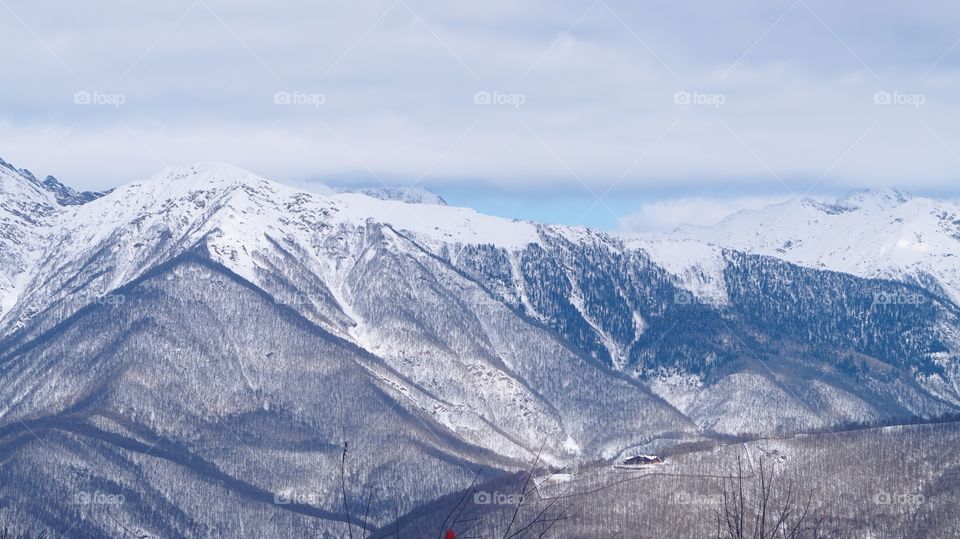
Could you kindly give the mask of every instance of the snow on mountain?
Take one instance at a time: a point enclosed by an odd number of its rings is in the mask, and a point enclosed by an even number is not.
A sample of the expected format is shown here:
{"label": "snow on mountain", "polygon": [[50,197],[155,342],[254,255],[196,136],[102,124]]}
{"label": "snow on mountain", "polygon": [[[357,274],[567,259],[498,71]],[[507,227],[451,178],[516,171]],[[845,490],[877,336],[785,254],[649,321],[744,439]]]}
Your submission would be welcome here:
{"label": "snow on mountain", "polygon": [[695,240],[637,236],[624,238],[626,246],[631,249],[639,249],[650,255],[655,262],[677,278],[678,282],[698,301],[718,306],[726,305],[728,301],[724,279],[724,270],[727,263],[723,255],[723,248],[717,245]]}
{"label": "snow on mountain", "polygon": [[55,223],[67,206],[81,205],[101,197],[104,193],[78,192],[64,185],[51,175],[41,182],[29,170],[17,168],[0,159],[0,321],[18,300],[23,290],[30,269],[35,266],[42,253],[46,238],[55,229]]}
{"label": "snow on mountain", "polygon": [[[435,420],[457,432],[466,441],[519,459],[546,439],[557,441],[545,459],[569,458],[585,451],[594,455],[610,444],[634,443],[646,424],[650,433],[691,428],[681,415],[628,381],[612,380],[550,332],[521,318],[439,258],[471,244],[513,251],[543,240],[536,224],[487,216],[470,209],[436,205],[423,206],[348,192],[327,196],[298,190],[263,179],[231,165],[213,163],[168,168],[148,180],[122,186],[93,202],[63,210],[52,223],[46,256],[32,270],[28,289],[5,319],[2,329],[12,343],[26,343],[87,306],[171,259],[200,248],[210,257],[333,334],[349,340],[387,361],[394,372],[372,372],[379,380],[403,394]],[[610,417],[631,413],[645,418],[616,428],[600,428],[584,410],[615,410]],[[579,380],[575,391],[568,389],[573,380]]]}
{"label": "snow on mountain", "polygon": [[336,191],[344,193],[357,193],[366,195],[370,197],[385,200],[391,200],[415,204],[447,205],[446,201],[441,197],[435,193],[421,186],[403,187],[388,187],[361,187],[355,188],[345,187],[337,188]]}
{"label": "snow on mountain", "polygon": [[[866,290],[883,290],[875,283],[825,281],[815,268],[806,273],[731,255],[730,248],[756,252],[747,243],[783,245],[733,225],[738,219],[757,221],[756,230],[781,230],[766,210],[732,217],[716,229],[685,229],[672,236],[620,238],[587,229],[543,225],[482,215],[472,209],[380,199],[359,193],[310,193],[270,181],[231,165],[210,163],[167,168],[150,179],[125,185],[88,203],[64,207],[52,202],[53,194],[29,181],[20,185],[48,207],[30,260],[20,256],[17,293],[0,322],[0,337],[23,345],[91,303],[169,260],[197,249],[322,328],[383,358],[400,377],[379,373],[384,383],[400,388],[421,408],[472,442],[517,457],[548,432],[562,440],[557,445],[595,452],[605,445],[626,442],[634,427],[605,439],[594,427],[568,421],[569,416],[583,417],[583,406],[605,409],[601,399],[564,390],[569,379],[580,379],[589,391],[608,382],[581,358],[645,379],[667,400],[684,410],[690,396],[656,377],[662,371],[705,384],[713,371],[732,368],[737,357],[780,353],[761,341],[776,333],[780,339],[815,340],[822,346],[873,354],[898,364],[938,357],[947,373],[926,372],[924,385],[951,402],[958,393],[952,359],[958,340],[942,326],[953,319],[939,305],[873,321],[859,335],[831,335],[829,325],[814,318],[827,307],[860,313]],[[861,213],[878,222],[916,200],[891,192],[881,196],[867,193],[835,204],[801,201],[790,223],[810,228],[810,237],[829,236],[817,227],[838,217]],[[929,323],[947,321],[918,337],[911,349],[878,349],[873,341],[893,324]],[[753,292],[757,279],[802,290],[811,297],[801,303]],[[627,387],[603,395],[622,407],[648,407],[647,397],[629,397]],[[798,316],[796,324],[816,324],[818,333],[785,332],[773,322],[780,316]],[[522,402],[527,419],[491,413],[490,402]],[[853,295],[850,305],[824,306],[818,297],[839,292]],[[939,410],[920,390],[909,406],[917,410]],[[812,426],[823,420],[798,411],[804,402],[791,402],[796,420]],[[728,418],[708,419],[705,406],[699,426],[732,425]],[[816,256],[803,248],[812,241],[791,234],[796,253]],[[866,249],[876,245],[863,226],[855,246]],[[767,310],[772,319],[754,319],[748,307]],[[755,344],[743,344],[743,332],[764,336]],[[554,369],[556,378],[540,379],[542,368]],[[552,350],[553,366],[544,365],[543,350]],[[668,420],[679,425],[683,421],[674,409]],[[461,387],[462,379],[476,379],[473,388]],[[756,393],[777,401],[775,390]],[[737,425],[751,429],[749,416]],[[826,422],[845,416],[841,409]]]}
{"label": "snow on mountain", "polygon": [[[76,492],[123,493],[127,501],[110,514],[156,537],[206,537],[215,526],[215,535],[276,537],[293,527],[324,537],[341,536],[342,522],[338,470],[347,440],[346,479],[357,526],[386,524],[396,514],[468,483],[478,465],[490,470],[512,464],[502,456],[470,446],[416,407],[403,389],[381,383],[384,375],[405,382],[371,354],[314,326],[239,277],[199,255],[187,253],[115,292],[118,301],[93,303],[22,351],[0,345],[0,459],[11,464],[0,469],[0,496],[13,502],[0,507],[0,519],[42,525],[54,520],[75,521],[82,512],[87,526],[113,528],[110,517],[76,502]],[[264,515],[236,527],[251,512]],[[99,531],[93,537],[116,536],[113,532]]]}
{"label": "snow on mountain", "polygon": [[[869,278],[886,278],[911,282],[960,303],[960,206],[951,202],[911,196],[894,190],[858,192],[833,202],[821,202],[808,198],[796,199],[755,211],[745,211],[732,215],[713,227],[683,227],[665,236],[670,240],[698,241],[726,248],[771,256],[808,267],[838,271]],[[674,264],[674,253],[666,253],[656,258],[667,266]]]}
{"label": "snow on mountain", "polygon": [[42,246],[59,209],[55,198],[27,171],[17,169],[0,159],[0,317],[6,314],[16,302],[22,290],[28,270],[33,266],[40,255]]}
{"label": "snow on mountain", "polygon": [[[0,437],[39,430],[42,446],[0,445],[0,459],[38,472],[6,475],[13,486],[40,472],[45,495],[61,500],[54,486],[73,481],[51,464],[67,446],[76,467],[93,460],[125,476],[112,485],[146,501],[125,506],[126,516],[174,536],[228,524],[197,500],[169,494],[215,481],[250,508],[305,480],[309,492],[336,492],[335,476],[309,473],[335,464],[345,435],[352,433],[369,479],[395,481],[418,503],[456,487],[442,482],[450,473],[460,482],[475,465],[513,467],[543,449],[542,461],[551,465],[612,458],[628,448],[718,434],[792,432],[849,422],[944,414],[960,410],[960,308],[948,299],[958,236],[955,206],[892,192],[864,193],[830,204],[806,200],[731,217],[713,229],[683,229],[672,235],[620,237],[592,230],[497,218],[416,198],[327,190],[307,193],[220,162],[178,166],[104,194],[86,195],[5,164],[0,174],[0,378]],[[332,520],[317,530],[336,529],[337,498],[329,495],[291,511]],[[389,520],[391,493],[377,493],[371,515],[379,524]],[[285,526],[271,506],[259,525],[266,536]],[[160,523],[154,516],[173,507],[185,515],[182,522]],[[110,454],[148,453],[152,442],[158,453],[135,458],[132,469]],[[876,305],[883,294],[923,299],[915,303]],[[174,475],[164,492],[150,490],[148,478]],[[878,275],[925,285],[933,294],[902,282],[866,279]],[[75,507],[59,501],[60,518],[74,518]],[[342,388],[356,401],[333,400]],[[107,481],[95,471],[87,475],[91,483]]]}
{"label": "snow on mountain", "polygon": [[[431,205],[428,212],[421,206],[349,192],[328,196],[299,190],[261,178],[234,166],[218,163],[205,164],[169,167],[147,180],[125,185],[90,203],[59,209],[48,194],[32,184],[14,183],[30,191],[30,196],[44,204],[42,211],[20,214],[42,214],[52,236],[50,255],[35,268],[36,275],[70,275],[70,267],[80,267],[84,253],[111,252],[110,260],[86,287],[96,283],[95,292],[105,293],[137,277],[152,265],[190,248],[202,238],[209,237],[213,256],[245,277],[256,281],[254,251],[267,247],[272,239],[285,239],[309,247],[316,232],[339,226],[360,227],[371,219],[410,233],[426,244],[437,246],[448,243],[518,245],[537,240],[535,225],[487,216],[470,209]],[[58,294],[49,290],[65,281],[44,279],[34,291],[37,300],[45,301],[71,292],[68,286]],[[12,192],[10,200],[32,200]],[[18,242],[34,246],[42,241]],[[16,267],[27,267],[20,261]],[[34,311],[42,306],[33,304]]]}
{"label": "snow on mountain", "polygon": [[105,195],[109,191],[95,192],[87,191],[79,192],[63,184],[56,178],[52,176],[48,176],[40,183],[44,188],[53,194],[58,204],[62,206],[68,206],[81,205],[92,201]]}

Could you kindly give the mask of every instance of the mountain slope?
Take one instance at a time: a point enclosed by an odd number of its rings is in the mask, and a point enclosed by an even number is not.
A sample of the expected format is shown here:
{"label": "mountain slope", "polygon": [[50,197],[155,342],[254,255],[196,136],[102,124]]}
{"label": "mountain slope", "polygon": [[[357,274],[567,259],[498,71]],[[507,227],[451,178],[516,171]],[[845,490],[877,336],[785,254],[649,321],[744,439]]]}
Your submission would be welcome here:
{"label": "mountain slope", "polygon": [[[696,429],[686,418],[637,383],[589,360],[559,336],[506,306],[433,253],[455,241],[481,242],[509,235],[508,246],[538,237],[535,226],[487,217],[466,209],[440,206],[428,222],[414,205],[346,193],[329,197],[299,192],[223,164],[169,169],[149,181],[125,186],[94,202],[71,210],[64,219],[72,223],[53,234],[51,253],[36,268],[29,290],[8,317],[6,347],[24,347],[88,304],[111,303],[112,291],[157,266],[195,249],[261,288],[277,302],[295,310],[318,326],[379,356],[406,379],[390,379],[425,412],[469,442],[519,459],[547,442],[546,458],[588,457],[612,452],[666,432],[690,432]],[[610,421],[600,425],[593,418],[605,413]]]}
{"label": "mountain slope", "polygon": [[[62,522],[76,522],[85,511],[89,525],[109,530],[113,523],[99,508],[74,503],[77,493],[123,496],[132,503],[118,504],[113,516],[146,532],[162,535],[203,535],[214,529],[237,536],[237,521],[265,532],[292,519],[306,529],[339,534],[343,529],[338,469],[344,442],[349,442],[347,477],[356,497],[354,511],[362,516],[364,488],[377,492],[368,515],[355,520],[384,523],[404,503],[408,509],[471,478],[473,466],[510,466],[510,461],[466,444],[411,405],[409,398],[384,379],[397,376],[378,359],[316,327],[249,284],[200,256],[187,255],[160,267],[114,293],[124,301],[89,306],[24,348],[9,351],[0,360],[0,390],[6,396],[0,430],[0,453],[7,465],[2,496],[16,502],[6,508],[19,520],[54,529]],[[203,491],[220,491],[232,500],[219,512],[204,511]],[[241,518],[249,508],[270,518],[258,523]],[[275,504],[275,496],[307,500],[298,504]],[[271,520],[286,512],[291,513],[277,524]],[[30,492],[48,492],[41,500]]]}
{"label": "mountain slope", "polygon": [[[958,371],[958,307],[911,285],[808,269],[771,258],[722,251],[719,281],[726,299],[720,306],[699,299],[683,288],[684,283],[653,263],[646,251],[632,251],[609,237],[593,239],[543,241],[512,255],[492,247],[465,247],[457,254],[460,268],[502,294],[504,300],[549,326],[592,356],[637,377],[702,427],[727,432],[809,429],[845,421],[863,421],[892,416],[939,415],[960,406],[960,377]],[[914,296],[923,301],[904,305],[877,305],[876,297]]]}
{"label": "mountain slope", "polygon": [[43,237],[56,213],[56,205],[51,196],[38,185],[32,182],[18,170],[0,160],[0,317],[5,316],[16,302],[23,285],[22,278],[35,262],[44,241]]}
{"label": "mountain slope", "polygon": [[858,192],[832,203],[819,202],[812,199],[796,199],[755,211],[746,211],[730,216],[714,227],[684,227],[669,235],[670,239],[683,239],[701,241],[740,251],[772,256],[808,267],[826,269],[872,278],[894,279],[916,284],[956,302],[960,302],[960,208],[951,202],[909,196],[896,190]]}
{"label": "mountain slope", "polygon": [[442,197],[423,187],[419,186],[413,186],[411,187],[372,187],[350,188],[341,188],[337,189],[338,192],[347,193],[358,193],[378,199],[383,200],[392,200],[416,204],[448,205]]}
{"label": "mountain slope", "polygon": [[98,198],[105,193],[78,192],[64,185],[50,175],[42,182],[26,169],[19,169],[0,159],[0,320],[4,319],[8,312],[18,300],[26,285],[27,272],[38,262],[46,242],[46,236],[51,233],[55,223],[66,206],[80,205]]}
{"label": "mountain slope", "polygon": [[[478,465],[502,476],[536,457],[553,467],[613,458],[646,448],[725,434],[805,431],[856,421],[887,421],[907,417],[935,417],[960,410],[960,308],[944,290],[898,274],[885,279],[814,267],[695,238],[624,238],[592,230],[494,218],[469,209],[353,193],[309,193],[278,184],[227,164],[168,167],[152,178],[86,197],[8,166],[3,168],[4,264],[0,271],[8,305],[0,321],[0,458],[16,465],[6,471],[2,500],[21,500],[26,489],[45,493],[50,505],[0,504],[0,513],[53,530],[85,514],[94,535],[114,535],[117,515],[69,504],[70,493],[125,493],[137,501],[121,509],[120,518],[158,535],[277,534],[293,529],[338,534],[343,528],[336,490],[343,441],[350,441],[351,485],[374,485],[368,527],[390,522],[397,497],[414,506],[467,484]],[[306,501],[278,509],[271,496],[288,491]],[[219,513],[208,511],[201,496],[227,496]],[[893,198],[870,211],[891,212],[909,202]],[[69,467],[54,466],[60,454],[69,455]]]}
{"label": "mountain slope", "polygon": [[[664,262],[664,243],[621,239],[591,230],[539,225],[490,217],[465,208],[418,205],[354,194],[323,195],[298,191],[228,165],[205,164],[170,168],[151,179],[124,186],[99,199],[58,214],[44,258],[34,268],[20,300],[5,318],[2,333],[11,347],[27,344],[87,304],[109,302],[111,291],[158,265],[197,248],[327,331],[369,351],[421,388],[416,404],[469,442],[518,458],[547,441],[555,459],[608,455],[662,434],[704,428],[730,432],[819,427],[837,422],[906,415],[938,415],[960,404],[955,305],[932,298],[926,304],[873,307],[877,297],[907,297],[916,292],[907,285],[835,277],[829,272],[780,264],[712,247],[690,251],[680,265]],[[905,343],[891,337],[913,327],[916,335]],[[875,365],[851,376],[852,365]],[[592,420],[600,413],[611,420],[601,425]],[[818,384],[806,384],[809,373],[816,373]],[[705,302],[689,296],[691,287]]]}
{"label": "mountain slope", "polygon": [[[586,466],[541,484],[515,516],[513,504],[486,504],[468,497],[463,504],[461,523],[454,526],[456,533],[499,538],[509,526],[513,532],[526,527],[527,535],[563,538],[609,537],[715,537],[717,513],[723,514],[724,493],[728,500],[736,486],[727,482],[738,475],[737,466],[741,463],[747,504],[754,502],[761,463],[767,475],[772,503],[778,507],[792,495],[793,519],[802,511],[808,511],[808,526],[818,525],[821,533],[831,537],[862,537],[889,539],[908,537],[956,537],[960,528],[960,514],[955,510],[960,498],[960,453],[955,449],[960,441],[960,423],[904,426],[813,434],[780,439],[769,438],[689,449],[670,454],[665,464],[630,470],[616,469],[610,466]],[[430,537],[456,500],[443,499],[380,530],[372,537],[393,538],[397,524],[408,536]],[[509,496],[522,492],[525,476],[493,479],[479,487],[478,491]],[[552,522],[560,514],[569,516],[561,522]],[[544,469],[540,481],[550,473]]]}

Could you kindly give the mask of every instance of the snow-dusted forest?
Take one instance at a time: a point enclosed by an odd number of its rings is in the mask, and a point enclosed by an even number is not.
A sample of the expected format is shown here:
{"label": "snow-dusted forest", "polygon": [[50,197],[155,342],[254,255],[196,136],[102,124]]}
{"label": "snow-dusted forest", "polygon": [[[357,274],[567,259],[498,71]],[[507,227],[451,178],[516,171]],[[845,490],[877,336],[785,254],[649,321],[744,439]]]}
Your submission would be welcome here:
{"label": "snow-dusted forest", "polygon": [[[452,530],[457,537],[559,536],[690,537],[746,533],[728,523],[755,520],[755,501],[769,500],[770,534],[794,530],[795,537],[945,535],[956,528],[957,429],[949,420],[960,410],[958,314],[949,281],[927,276],[872,278],[684,237],[640,237],[494,218],[423,195],[399,201],[397,192],[304,193],[224,164],[180,167],[106,193],[80,193],[5,163],[0,168],[0,317],[0,476],[0,521],[11,533],[98,536],[215,536],[428,537]],[[636,455],[655,455],[650,464],[630,465]]]}

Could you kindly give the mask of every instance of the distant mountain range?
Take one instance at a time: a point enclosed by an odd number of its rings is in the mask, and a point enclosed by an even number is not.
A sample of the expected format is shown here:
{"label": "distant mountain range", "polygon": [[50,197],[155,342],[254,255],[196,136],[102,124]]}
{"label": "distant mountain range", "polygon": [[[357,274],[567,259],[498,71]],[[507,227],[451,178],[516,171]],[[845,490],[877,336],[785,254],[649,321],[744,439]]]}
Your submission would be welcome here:
{"label": "distant mountain range", "polygon": [[[960,210],[953,204],[888,191],[859,193],[831,204],[805,199],[731,216],[715,227],[638,236],[496,218],[450,205],[426,190],[389,189],[318,193],[296,190],[223,163],[175,167],[104,193],[82,193],[2,162],[0,169],[0,396],[1,516],[57,530],[81,516],[108,536],[117,519],[156,536],[325,533],[343,526],[338,472],[347,442],[350,484],[369,485],[370,507],[358,524],[373,529],[424,503],[467,486],[477,466],[507,472],[524,466],[538,451],[551,466],[615,458],[636,451],[742,433],[792,433],[849,423],[939,416],[960,411]],[[77,493],[122,493],[127,501],[101,513],[75,500]],[[41,496],[44,505],[12,502]]]}
{"label": "distant mountain range", "polygon": [[803,266],[847,273],[863,277],[898,280],[915,284],[957,303],[960,299],[960,212],[960,207],[952,202],[916,197],[894,190],[858,192],[832,203],[823,203],[807,198],[793,200],[756,211],[745,211],[729,217],[716,226],[708,228],[685,227],[669,237],[703,241],[732,249],[775,257]]}

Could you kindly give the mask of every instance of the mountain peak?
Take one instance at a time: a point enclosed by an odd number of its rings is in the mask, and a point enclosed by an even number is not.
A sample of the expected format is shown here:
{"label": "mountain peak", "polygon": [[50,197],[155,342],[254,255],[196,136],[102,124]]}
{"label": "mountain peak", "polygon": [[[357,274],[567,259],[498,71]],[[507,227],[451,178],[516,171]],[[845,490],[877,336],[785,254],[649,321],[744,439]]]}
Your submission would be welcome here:
{"label": "mountain peak", "polygon": [[87,191],[79,192],[64,184],[54,177],[49,175],[41,182],[30,170],[23,168],[18,168],[0,158],[0,167],[7,169],[15,177],[26,181],[32,189],[52,195],[59,206],[81,205],[101,197],[110,191],[104,191],[99,192]]}
{"label": "mountain peak", "polygon": [[40,183],[33,174],[32,172],[24,168],[18,168],[14,165],[0,158],[0,167],[6,168],[9,171],[15,175],[23,178],[35,185],[39,185]]}
{"label": "mountain peak", "polygon": [[443,198],[426,188],[421,186],[414,185],[414,186],[381,187],[337,188],[336,191],[342,193],[359,193],[376,199],[397,201],[414,204],[428,204],[445,206],[447,203]]}
{"label": "mountain peak", "polygon": [[872,208],[886,210],[903,204],[910,200],[912,196],[896,189],[890,188],[884,189],[871,189],[856,191],[848,195],[839,201],[865,209]]}
{"label": "mountain peak", "polygon": [[186,196],[197,191],[221,192],[232,191],[242,188],[246,190],[278,190],[285,186],[266,179],[252,172],[226,162],[200,162],[191,164],[169,165],[146,179],[128,184],[121,188],[125,191],[153,193],[155,197],[166,198]]}
{"label": "mountain peak", "polygon": [[53,194],[59,204],[63,206],[81,205],[101,197],[110,192],[110,190],[97,192],[87,191],[79,192],[72,188],[65,185],[53,176],[48,175],[40,184],[45,189]]}
{"label": "mountain peak", "polygon": [[317,183],[312,183],[308,186],[275,182],[264,178],[250,171],[226,162],[200,162],[192,164],[169,165],[145,181],[149,184],[155,184],[176,189],[187,189],[192,190],[222,187],[236,187],[242,185],[261,187],[265,185],[307,192],[325,197],[340,194],[359,194],[379,200],[419,204],[447,205],[446,201],[435,193],[421,186],[346,187],[330,187]]}
{"label": "mountain peak", "polygon": [[197,185],[205,183],[216,184],[221,183],[244,183],[266,181],[256,174],[229,163],[223,162],[199,162],[194,164],[178,165],[169,165],[150,178],[147,182],[177,182],[188,183]]}
{"label": "mountain peak", "polygon": [[831,200],[819,200],[807,197],[799,200],[801,205],[831,215],[854,212],[869,213],[883,213],[900,206],[914,197],[901,191],[891,188],[884,189],[868,189],[853,191],[843,197]]}

